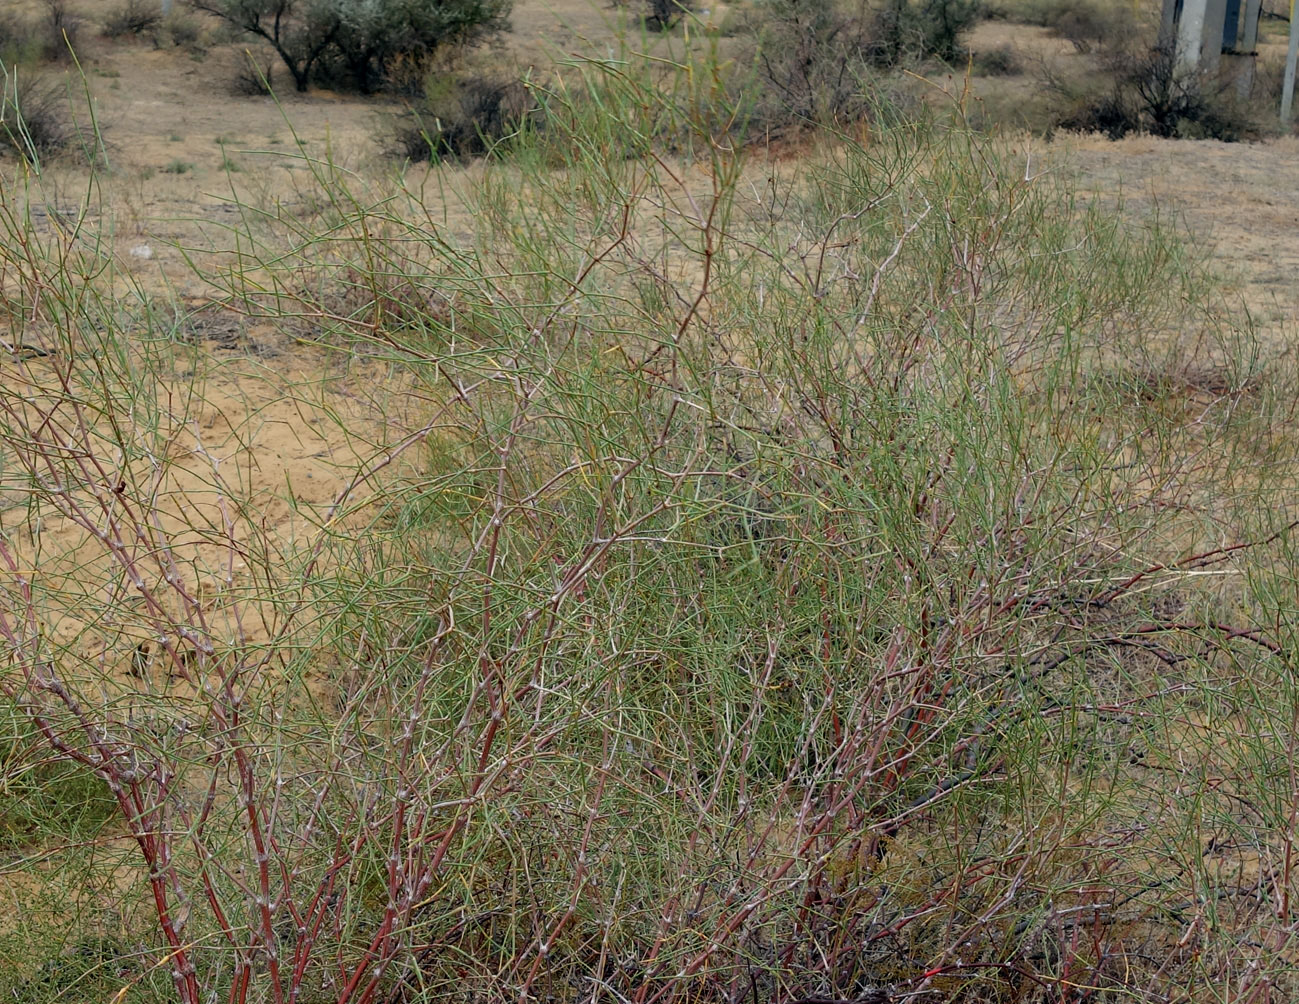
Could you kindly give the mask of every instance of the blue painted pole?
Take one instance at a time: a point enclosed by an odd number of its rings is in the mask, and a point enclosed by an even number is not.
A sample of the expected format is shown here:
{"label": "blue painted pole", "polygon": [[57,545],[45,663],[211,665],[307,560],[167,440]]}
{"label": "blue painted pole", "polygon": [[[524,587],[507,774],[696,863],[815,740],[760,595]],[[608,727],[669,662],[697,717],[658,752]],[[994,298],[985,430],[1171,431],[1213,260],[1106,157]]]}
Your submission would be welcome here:
{"label": "blue painted pole", "polygon": [[1229,50],[1234,50],[1237,46],[1241,0],[1227,0],[1226,10],[1224,15],[1223,48]]}

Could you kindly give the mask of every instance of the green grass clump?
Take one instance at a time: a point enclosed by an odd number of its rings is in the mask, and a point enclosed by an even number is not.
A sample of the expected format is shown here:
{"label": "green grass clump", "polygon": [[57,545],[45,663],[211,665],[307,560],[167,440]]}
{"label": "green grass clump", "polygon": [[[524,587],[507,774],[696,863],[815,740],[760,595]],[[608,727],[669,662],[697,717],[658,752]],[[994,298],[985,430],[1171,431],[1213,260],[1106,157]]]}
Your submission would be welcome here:
{"label": "green grass clump", "polygon": [[[350,457],[340,492],[320,503],[292,484],[271,498],[213,443],[205,383],[131,305],[149,301],[96,255],[11,219],[3,247],[24,306],[40,294],[58,350],[15,368],[0,396],[1,489],[22,505],[0,538],[4,699],[48,739],[39,756],[110,790],[128,843],[110,869],[128,893],[111,933],[141,944],[137,973],[172,977],[177,1001],[437,1001],[453,995],[576,1000],[863,1000],[873,990],[943,1000],[1057,1001],[1082,986],[1119,999],[1250,981],[1245,994],[1288,993],[1294,828],[1293,518],[1281,501],[1293,470],[1286,377],[1255,332],[1229,323],[1210,275],[1168,227],[1077,204],[1068,183],[1008,142],[878,108],[868,142],[822,131],[815,155],[795,164],[753,160],[729,138],[741,114],[709,64],[682,64],[674,77],[630,59],[575,64],[561,85],[534,88],[538,112],[482,169],[382,191],[302,152],[320,212],[239,204],[216,256],[187,251],[214,298],[329,353],[328,376],[285,390],[334,420]],[[72,556],[33,562],[50,522],[82,534]],[[256,405],[230,423],[232,443],[248,439],[262,419]],[[76,911],[77,943],[109,925]],[[472,228],[446,223],[458,203]]]}
{"label": "green grass clump", "polygon": [[101,778],[83,768],[50,755],[40,737],[21,721],[9,718],[0,737],[0,852],[13,852],[54,843],[74,843],[94,839],[102,829],[117,818],[118,807]]}

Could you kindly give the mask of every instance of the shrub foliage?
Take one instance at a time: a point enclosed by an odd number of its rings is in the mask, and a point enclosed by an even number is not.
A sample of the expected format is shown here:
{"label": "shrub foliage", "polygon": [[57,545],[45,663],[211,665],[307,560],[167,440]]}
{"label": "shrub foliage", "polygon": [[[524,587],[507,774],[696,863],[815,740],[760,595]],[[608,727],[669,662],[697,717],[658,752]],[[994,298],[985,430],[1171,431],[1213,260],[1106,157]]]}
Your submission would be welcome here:
{"label": "shrub foliage", "polygon": [[442,48],[467,45],[502,30],[507,24],[511,0],[370,0],[360,3],[349,0],[189,0],[194,8],[217,16],[242,31],[262,39],[272,47],[290,73],[298,91],[305,91],[318,79],[371,94],[385,85],[390,67],[400,60],[426,61]]}
{"label": "shrub foliage", "polygon": [[[90,916],[88,882],[67,883],[69,903],[0,932],[13,998],[315,1004],[412,1004],[445,1000],[806,1001],[1184,999],[1226,985],[1242,1000],[1294,1000],[1297,673],[1292,451],[1280,443],[1294,389],[1249,330],[1232,327],[1183,247],[1154,221],[1134,227],[1075,200],[1063,173],[1026,170],[1022,151],[955,128],[880,120],[866,144],[843,137],[796,165],[751,161],[725,130],[742,110],[716,89],[716,66],[602,60],[534,93],[540,121],[459,190],[472,228],[451,227],[437,187],[367,190],[349,171],[299,155],[320,186],[321,215],[250,206],[212,256],[191,258],[220,301],[348,360],[339,392],[249,363],[348,444],[317,458],[340,486],[323,498],[248,486],[263,406],[213,422],[199,354],[95,244],[94,224],[43,230],[33,214],[0,213],[5,315],[49,351],[9,364],[0,391],[0,696],[30,748],[100,810],[106,790],[120,839],[58,844],[17,862],[45,888],[99,850],[101,893],[119,912]],[[45,812],[50,833],[87,831]],[[40,204],[26,189],[0,205]]]}

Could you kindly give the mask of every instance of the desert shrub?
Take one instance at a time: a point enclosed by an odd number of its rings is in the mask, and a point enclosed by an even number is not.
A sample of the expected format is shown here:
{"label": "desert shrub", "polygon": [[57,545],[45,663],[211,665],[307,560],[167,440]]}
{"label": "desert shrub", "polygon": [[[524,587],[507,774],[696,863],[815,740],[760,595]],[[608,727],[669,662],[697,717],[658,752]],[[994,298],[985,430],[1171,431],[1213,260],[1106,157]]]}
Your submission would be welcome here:
{"label": "desert shrub", "polygon": [[306,91],[338,28],[340,14],[337,5],[324,0],[189,0],[193,8],[219,17],[241,33],[256,36],[269,44],[289,71],[298,91]]}
{"label": "desert shrub", "polygon": [[536,116],[537,102],[529,88],[517,78],[500,77],[479,73],[468,73],[430,79],[424,99],[395,121],[393,152],[406,159],[420,161],[446,157],[465,158],[484,154]]}
{"label": "desert shrub", "polygon": [[174,9],[157,24],[153,32],[154,45],[159,48],[176,47],[189,50],[191,54],[202,55],[205,49],[205,29],[198,19],[179,9]]}
{"label": "desert shrub", "polygon": [[0,10],[0,60],[7,66],[34,63],[40,59],[40,49],[30,25],[14,10]]}
{"label": "desert shrub", "polygon": [[37,162],[68,149],[78,139],[66,90],[61,81],[53,77],[44,77],[20,71],[8,71],[3,76],[3,94],[0,98],[0,147],[29,161]]}
{"label": "desert shrub", "polygon": [[693,0],[648,0],[648,12],[644,18],[644,24],[649,30],[658,31],[665,31],[671,29],[683,16],[695,7]]}
{"label": "desert shrub", "polygon": [[60,61],[69,60],[76,47],[82,24],[82,19],[70,11],[67,0],[43,0],[43,12],[40,21],[44,29],[44,56],[51,61]]}
{"label": "desert shrub", "polygon": [[75,50],[82,23],[80,18],[69,11],[65,0],[43,0],[34,16],[24,16],[15,10],[0,12],[0,60],[9,66],[39,62],[58,62],[70,59],[70,49]]}
{"label": "desert shrub", "polygon": [[106,17],[103,26],[103,35],[113,38],[129,35],[141,35],[156,27],[162,20],[161,5],[153,0],[126,0],[123,4],[111,10]]}
{"label": "desert shrub", "polygon": [[833,0],[763,0],[744,21],[741,33],[748,38],[751,63],[756,76],[750,124],[766,133],[800,123],[849,123],[866,117],[877,98],[873,69],[931,58],[953,61],[963,53],[960,38],[978,14],[975,0],[893,0],[878,10],[861,3],[852,7]]}
{"label": "desert shrub", "polygon": [[[536,91],[541,122],[463,185],[464,224],[447,225],[446,202],[309,159],[330,218],[248,209],[197,275],[226,305],[329,346],[347,368],[340,392],[284,371],[291,400],[338,439],[315,468],[335,482],[312,501],[299,484],[262,488],[216,450],[258,452],[264,397],[239,416],[206,393],[201,363],[128,313],[139,297],[90,253],[91,230],[43,241],[22,215],[0,213],[7,292],[48,319],[57,350],[0,383],[0,490],[10,505],[0,537],[0,699],[46,740],[34,757],[98,778],[117,803],[120,857],[105,870],[141,947],[120,988],[151,972],[175,981],[145,1000],[410,1004],[444,1000],[810,1001],[947,1000],[1171,999],[1183,987],[1232,985],[1241,1000],[1293,999],[1293,944],[1287,878],[1295,834],[1295,561],[1284,499],[1293,471],[1244,462],[1275,386],[1250,332],[1230,327],[1209,279],[1157,219],[1135,224],[1076,199],[1064,171],[1026,172],[1021,150],[920,121],[881,121],[865,144],[840,135],[797,164],[754,163],[716,131],[715,65],[667,79],[610,59]],[[111,999],[82,981],[108,958],[77,930],[51,979],[65,999]],[[667,156],[655,137],[692,130],[691,157]],[[67,554],[39,535],[56,524]],[[1213,923],[1195,920],[1209,888]]]}
{"label": "desert shrub", "polygon": [[261,38],[272,47],[292,76],[296,89],[303,92],[316,80],[370,94],[384,86],[389,65],[398,60],[428,61],[441,49],[470,45],[502,30],[507,24],[511,0],[381,0],[360,4],[345,0],[189,0],[193,8],[216,15],[240,31]]}
{"label": "desert shrub", "polygon": [[743,23],[740,33],[746,39],[757,80],[750,125],[765,134],[801,124],[855,121],[866,114],[871,98],[869,53],[872,47],[870,12],[864,6],[848,10],[833,0],[764,0]]}
{"label": "desert shrub", "polygon": [[1238,142],[1258,133],[1246,109],[1239,107],[1219,85],[1202,74],[1184,74],[1178,71],[1172,42],[1147,47],[1115,46],[1100,54],[1105,72],[1098,77],[1105,82],[1099,91],[1090,90],[1091,77],[1081,85],[1055,84],[1066,104],[1054,123],[1061,128],[1102,133],[1115,140],[1130,133],[1144,133],[1164,137],[1207,138]]}
{"label": "desert shrub", "polygon": [[696,5],[695,0],[615,0],[615,5],[631,11],[639,17],[642,25],[649,31],[658,32],[668,31],[678,23],[683,15],[693,10]]}
{"label": "desert shrub", "polygon": [[250,57],[241,63],[231,80],[231,91],[234,95],[248,97],[270,95],[274,88],[274,62],[268,61],[263,63]]}
{"label": "desert shrub", "polygon": [[1021,57],[1013,47],[1007,45],[975,53],[972,58],[973,71],[977,74],[985,76],[1013,76],[1022,74],[1025,70]]}
{"label": "desert shrub", "polygon": [[11,973],[8,980],[0,980],[0,991],[8,990],[14,999],[29,1004],[52,1004],[67,999],[110,1000],[117,1004],[146,1004],[150,993],[167,992],[160,985],[141,990],[135,986],[149,976],[141,966],[137,948],[111,937],[79,937],[52,956],[39,960],[32,973]]}
{"label": "desert shrub", "polygon": [[933,58],[953,63],[964,54],[961,37],[976,21],[981,11],[977,0],[888,0],[874,16],[870,42],[871,59],[879,66],[893,66],[905,61]]}
{"label": "desert shrub", "polygon": [[45,741],[24,722],[6,715],[0,735],[0,853],[56,840],[72,841],[93,838],[99,830],[116,818],[116,805],[101,777],[65,762],[35,754]]}

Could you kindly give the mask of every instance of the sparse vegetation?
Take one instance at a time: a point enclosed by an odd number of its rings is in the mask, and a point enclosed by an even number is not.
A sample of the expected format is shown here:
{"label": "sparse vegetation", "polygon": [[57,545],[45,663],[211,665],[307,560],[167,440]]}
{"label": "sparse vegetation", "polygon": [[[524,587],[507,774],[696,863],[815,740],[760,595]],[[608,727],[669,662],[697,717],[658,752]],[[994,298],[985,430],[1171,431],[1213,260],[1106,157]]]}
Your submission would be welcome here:
{"label": "sparse vegetation", "polygon": [[431,78],[423,100],[394,123],[394,152],[401,157],[415,162],[445,157],[462,158],[484,155],[502,141],[516,134],[529,120],[534,120],[539,107],[528,87],[516,78],[472,72]]}
{"label": "sparse vegetation", "polygon": [[740,30],[748,42],[747,61],[756,69],[754,82],[732,81],[735,92],[753,90],[746,121],[756,135],[769,136],[813,124],[845,127],[869,117],[884,86],[877,71],[932,59],[953,61],[962,55],[961,36],[974,22],[978,6],[970,0],[893,0],[878,10],[862,5],[847,7],[833,0],[762,0]]}
{"label": "sparse vegetation", "polygon": [[847,11],[831,0],[768,0],[743,25],[758,78],[754,86],[753,110],[750,115],[753,126],[764,134],[816,124],[856,121],[867,115],[874,89],[870,76],[873,36],[867,10]]}
{"label": "sparse vegetation", "polygon": [[242,32],[260,38],[271,47],[288,70],[298,91],[304,91],[319,78],[369,94],[381,89],[392,65],[407,59],[422,64],[443,48],[469,45],[500,31],[507,24],[510,0],[378,0],[360,5],[342,0],[188,0],[194,9],[215,15]]}
{"label": "sparse vegetation", "polygon": [[[0,748],[5,779],[72,784],[95,823],[43,810],[10,831],[17,872],[43,889],[40,910],[0,935],[0,977],[16,999],[343,1004],[486,1000],[1050,1002],[1077,998],[1173,999],[1230,982],[1241,1001],[1293,997],[1296,649],[1293,379],[1283,360],[1224,310],[1213,278],[1162,224],[1082,207],[1060,172],[1029,171],[1015,146],[878,106],[867,142],[836,131],[796,165],[757,159],[723,127],[747,114],[705,53],[574,62],[557,81],[531,84],[526,126],[476,170],[456,175],[472,229],[445,225],[438,185],[386,186],[303,151],[281,154],[313,178],[312,207],[245,203],[236,184],[209,249],[184,248],[210,301],[192,310],[151,294],[101,246],[96,214],[50,229],[36,213],[0,213],[4,311],[38,355],[8,351],[0,391],[0,694],[18,740]],[[334,439],[310,468],[337,488],[256,482],[266,399],[285,399]],[[218,406],[209,383],[241,362],[211,363],[203,340],[236,347],[255,325],[323,354],[343,384],[250,358],[240,396]],[[50,206],[40,171],[25,172],[0,205]]]}
{"label": "sparse vegetation", "polygon": [[1117,0],[996,0],[987,7],[988,16],[1048,28],[1061,37],[1067,39],[1081,52],[1089,52],[1099,46],[1116,42],[1127,43],[1139,25],[1132,6]]}
{"label": "sparse vegetation", "polygon": [[696,4],[694,0],[632,0],[615,0],[615,5],[632,9],[639,14],[642,26],[651,32],[665,32],[676,26],[683,16],[694,10]]}
{"label": "sparse vegetation", "polygon": [[933,57],[952,64],[964,55],[961,38],[981,13],[979,0],[888,0],[875,14],[870,49],[873,61],[880,66],[894,66],[906,61]]}
{"label": "sparse vegetation", "polygon": [[159,22],[153,33],[154,45],[159,48],[176,47],[189,51],[192,55],[200,57],[206,52],[205,34],[204,29],[197,18],[180,9],[174,9]]}
{"label": "sparse vegetation", "polygon": [[70,11],[65,0],[42,0],[34,13],[27,14],[12,8],[0,12],[0,60],[5,66],[30,65],[42,62],[67,62],[76,48],[82,24],[81,19]]}
{"label": "sparse vegetation", "polygon": [[126,0],[122,4],[110,11],[104,22],[103,31],[106,37],[116,38],[128,35],[142,35],[155,29],[162,21],[161,5],[153,0]]}
{"label": "sparse vegetation", "polygon": [[271,95],[274,91],[275,83],[273,61],[262,64],[250,58],[241,63],[231,83],[232,93],[238,96],[250,97]]}
{"label": "sparse vegetation", "polygon": [[65,151],[77,141],[78,135],[72,119],[71,110],[66,91],[59,80],[53,77],[6,69],[0,77],[0,148],[34,164]]}
{"label": "sparse vegetation", "polygon": [[979,75],[995,77],[1000,76],[1015,76],[1025,73],[1024,62],[1015,49],[1009,46],[1002,46],[975,53],[972,60],[973,71]]}
{"label": "sparse vegetation", "polygon": [[1253,116],[1216,82],[1203,75],[1188,75],[1177,72],[1172,43],[1143,46],[1140,42],[1110,47],[1103,54],[1105,74],[1075,84],[1051,77],[1048,81],[1062,98],[1063,108],[1056,121],[1061,128],[1100,132],[1115,140],[1132,132],[1167,137],[1204,138],[1237,141],[1257,134]]}
{"label": "sparse vegetation", "polygon": [[[964,44],[968,4],[890,3],[885,8],[778,0],[735,17],[735,38],[686,26],[522,72],[506,54],[428,67],[429,47],[349,64],[330,40],[307,82],[400,90],[412,107],[397,138],[407,165],[374,165],[371,103],[339,95],[172,110],[122,53],[84,85],[117,124],[152,117],[145,140],[48,171],[22,90],[0,107],[16,159],[0,173],[0,896],[22,906],[0,922],[0,999],[30,1004],[441,1004],[452,1001],[540,1004],[1277,1004],[1298,998],[1299,900],[1299,510],[1299,396],[1287,332],[1259,331],[1185,233],[1157,211],[1125,212],[1115,183],[1078,186],[1059,149],[967,123],[974,88],[1028,92],[1005,76],[1034,41],[1073,69],[1051,87],[1081,108],[1103,89],[1122,127],[1178,136],[1215,128],[1212,106],[1139,38],[1063,47],[1028,29],[1024,50]],[[74,123],[65,87],[22,66],[15,86],[50,88],[53,125]],[[144,63],[189,71],[182,101],[209,79],[178,52],[138,52]],[[923,72],[928,104],[890,98]],[[140,104],[108,108],[118,82]],[[1299,311],[1276,296],[1276,330]]]}

